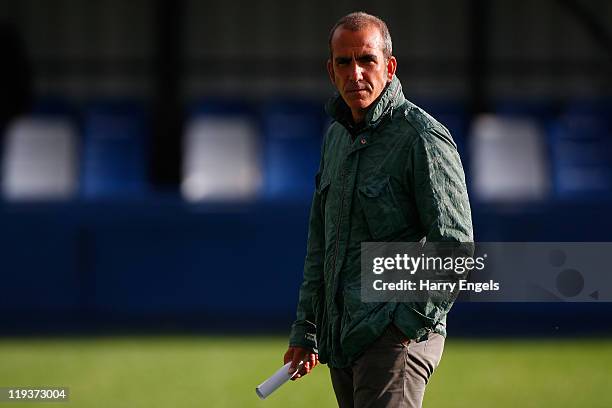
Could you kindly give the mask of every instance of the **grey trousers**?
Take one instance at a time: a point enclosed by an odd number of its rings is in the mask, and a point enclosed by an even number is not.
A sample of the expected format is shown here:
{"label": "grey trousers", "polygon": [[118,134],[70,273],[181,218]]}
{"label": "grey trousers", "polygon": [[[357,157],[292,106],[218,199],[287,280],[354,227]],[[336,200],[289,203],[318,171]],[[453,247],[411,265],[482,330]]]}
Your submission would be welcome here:
{"label": "grey trousers", "polygon": [[430,377],[440,361],[444,346],[444,337],[436,333],[430,333],[428,339],[418,343],[413,340],[408,340],[392,323],[379,338],[366,350],[364,354],[349,367],[345,368],[330,368],[331,379],[338,404],[340,408],[377,408],[381,407],[404,408],[417,408],[421,407],[425,389]]}

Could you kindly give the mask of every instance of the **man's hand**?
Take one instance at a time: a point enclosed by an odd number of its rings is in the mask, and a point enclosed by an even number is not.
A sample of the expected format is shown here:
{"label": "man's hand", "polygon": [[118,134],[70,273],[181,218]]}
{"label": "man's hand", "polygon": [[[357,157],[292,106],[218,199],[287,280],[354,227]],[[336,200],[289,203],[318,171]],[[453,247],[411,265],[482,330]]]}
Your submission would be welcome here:
{"label": "man's hand", "polygon": [[290,346],[284,356],[284,364],[291,362],[291,365],[288,372],[293,372],[302,360],[304,363],[301,368],[298,372],[291,380],[295,380],[303,376],[308,374],[318,363],[318,355],[311,350],[306,348],[298,347],[294,347]]}

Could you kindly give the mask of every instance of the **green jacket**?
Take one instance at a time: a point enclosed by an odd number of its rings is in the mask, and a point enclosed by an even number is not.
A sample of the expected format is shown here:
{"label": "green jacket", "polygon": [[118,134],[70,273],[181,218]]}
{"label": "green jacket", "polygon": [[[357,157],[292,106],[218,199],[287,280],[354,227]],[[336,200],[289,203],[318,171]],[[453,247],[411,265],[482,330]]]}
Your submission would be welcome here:
{"label": "green jacket", "polygon": [[320,361],[334,367],[347,367],[379,336],[390,322],[394,322],[409,338],[418,339],[433,331],[445,335],[446,315],[453,302],[441,304],[432,301],[417,303],[361,303],[360,251],[362,242],[375,241],[415,242],[424,238],[429,242],[473,242],[470,209],[463,170],[456,146],[448,130],[424,111],[405,99],[398,78],[394,78],[367,113],[364,124],[358,129],[353,127],[349,108],[338,95],[325,107],[334,120],[325,136],[311,209],[303,282],[300,289],[296,318],[290,334],[290,345],[311,348],[319,353]]}

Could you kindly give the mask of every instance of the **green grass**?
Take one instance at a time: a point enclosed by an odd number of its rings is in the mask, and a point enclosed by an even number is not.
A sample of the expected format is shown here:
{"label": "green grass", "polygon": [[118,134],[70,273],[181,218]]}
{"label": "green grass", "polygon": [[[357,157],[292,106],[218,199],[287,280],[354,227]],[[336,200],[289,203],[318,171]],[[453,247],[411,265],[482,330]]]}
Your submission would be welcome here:
{"label": "green grass", "polygon": [[[283,387],[265,401],[259,401],[253,388],[280,366],[286,343],[284,338],[143,337],[139,338],[46,339],[0,339],[0,386],[66,386],[70,388],[70,403],[53,406],[121,408],[154,407],[334,407],[335,403],[326,366],[319,366],[311,375]],[[612,407],[612,340],[512,341],[471,341],[451,339],[447,343],[442,363],[431,379],[423,407]],[[50,406],[39,403],[0,403],[0,408],[15,406],[20,408]]]}

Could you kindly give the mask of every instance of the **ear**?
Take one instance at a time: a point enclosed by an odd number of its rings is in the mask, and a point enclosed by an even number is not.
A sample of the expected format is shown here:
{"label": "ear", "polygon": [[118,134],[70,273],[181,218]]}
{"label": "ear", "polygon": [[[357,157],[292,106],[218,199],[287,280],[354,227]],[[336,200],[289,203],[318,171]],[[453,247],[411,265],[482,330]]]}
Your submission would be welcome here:
{"label": "ear", "polygon": [[397,61],[395,57],[392,56],[388,58],[387,65],[387,78],[388,82],[390,82],[395,74],[397,67]]}
{"label": "ear", "polygon": [[327,61],[327,70],[330,80],[334,86],[336,85],[335,82],[335,77],[333,68],[333,64],[330,58]]}

